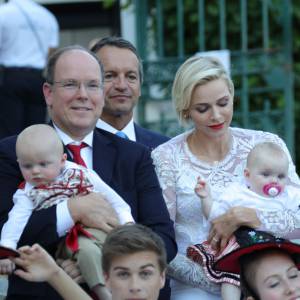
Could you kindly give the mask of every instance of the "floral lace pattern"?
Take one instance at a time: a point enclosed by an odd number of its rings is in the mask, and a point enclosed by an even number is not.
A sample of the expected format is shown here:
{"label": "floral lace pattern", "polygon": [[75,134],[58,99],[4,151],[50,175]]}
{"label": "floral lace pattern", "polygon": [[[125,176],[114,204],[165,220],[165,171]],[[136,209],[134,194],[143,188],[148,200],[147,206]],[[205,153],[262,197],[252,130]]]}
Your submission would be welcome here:
{"label": "floral lace pattern", "polygon": [[[277,211],[271,212],[261,211],[257,211],[257,215],[262,224],[263,225],[259,228],[264,231],[275,232],[277,236],[285,237],[289,234],[295,230],[300,228],[300,215],[299,213],[295,214],[292,210],[286,210],[282,211]],[[300,238],[300,235],[296,237],[296,238]]]}
{"label": "floral lace pattern", "polygon": [[[229,183],[243,181],[243,174],[246,163],[246,157],[255,144],[266,141],[274,142],[280,145],[288,155],[290,163],[289,172],[289,179],[293,184],[300,185],[299,179],[297,175],[288,150],[284,142],[276,135],[266,132],[242,129],[238,128],[230,128],[232,139],[231,149],[223,160],[212,164],[200,160],[192,154],[187,143],[187,137],[191,134],[192,130],[177,136],[153,150],[152,155],[155,167],[163,192],[164,196],[171,218],[174,222],[175,228],[176,240],[178,244],[178,254],[169,266],[173,269],[172,276],[178,280],[185,283],[189,286],[193,285],[192,282],[197,282],[197,286],[205,290],[215,291],[215,285],[209,286],[201,269],[194,263],[187,263],[183,258],[189,245],[205,241],[208,233],[208,228],[207,223],[201,211],[201,202],[194,193],[197,177],[200,176],[207,181],[210,185],[212,197],[216,199],[219,195]],[[277,212],[266,214],[257,214],[266,228],[272,228],[272,231],[289,231],[297,222],[290,223],[290,217],[286,212],[281,214]],[[298,222],[300,225],[300,215]]]}

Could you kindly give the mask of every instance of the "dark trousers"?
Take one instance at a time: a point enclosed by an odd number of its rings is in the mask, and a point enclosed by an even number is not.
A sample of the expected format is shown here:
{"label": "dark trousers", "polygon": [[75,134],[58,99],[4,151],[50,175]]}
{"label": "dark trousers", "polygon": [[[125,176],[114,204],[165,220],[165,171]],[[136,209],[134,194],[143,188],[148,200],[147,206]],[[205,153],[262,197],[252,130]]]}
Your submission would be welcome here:
{"label": "dark trousers", "polygon": [[0,139],[12,135],[17,134],[25,128],[30,125],[38,123],[45,123],[46,119],[46,106],[42,90],[44,80],[42,76],[42,70],[30,68],[2,68],[0,76]]}

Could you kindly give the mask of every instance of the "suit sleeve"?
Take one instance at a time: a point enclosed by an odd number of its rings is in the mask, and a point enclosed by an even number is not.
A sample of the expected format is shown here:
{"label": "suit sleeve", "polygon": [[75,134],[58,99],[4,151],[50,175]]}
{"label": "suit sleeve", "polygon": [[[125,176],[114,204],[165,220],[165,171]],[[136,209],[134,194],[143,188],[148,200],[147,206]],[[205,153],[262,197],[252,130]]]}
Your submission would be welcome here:
{"label": "suit sleeve", "polygon": [[159,235],[165,243],[167,252],[168,261],[171,261],[175,256],[177,252],[177,246],[175,240],[174,224],[170,217],[166,204],[163,198],[162,191],[159,184],[149,152],[145,150],[141,159],[141,162],[136,172],[138,196],[139,201],[138,212],[138,218],[137,222],[149,227]]}
{"label": "suit sleeve", "polygon": [[[8,214],[13,206],[13,195],[16,191],[19,185],[23,180],[17,161],[15,151],[15,145],[16,137],[10,137],[0,141],[0,186],[1,194],[0,217],[0,226],[1,230],[8,218]],[[56,208],[55,206],[48,209],[33,212],[22,234],[18,245],[32,244],[36,242],[41,244],[42,246],[46,247],[58,241],[58,237],[56,227]]]}

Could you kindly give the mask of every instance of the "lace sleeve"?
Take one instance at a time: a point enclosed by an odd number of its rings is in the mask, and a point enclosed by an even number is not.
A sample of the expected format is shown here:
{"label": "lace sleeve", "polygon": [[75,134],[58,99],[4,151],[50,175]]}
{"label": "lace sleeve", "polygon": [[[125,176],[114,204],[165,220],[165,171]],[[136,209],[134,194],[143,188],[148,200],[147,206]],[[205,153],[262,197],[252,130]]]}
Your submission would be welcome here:
{"label": "lace sleeve", "polygon": [[202,267],[198,264],[195,263],[182,254],[178,254],[172,261],[169,265],[167,271],[168,276],[181,282],[185,284],[190,285],[194,287],[200,288],[210,293],[216,294],[220,294],[220,284],[215,284],[208,279],[204,272]]}
{"label": "lace sleeve", "polygon": [[262,225],[261,225],[259,229],[264,231],[268,231],[278,236],[285,236],[290,233],[300,228],[300,211],[295,212],[291,210],[274,211],[270,212],[257,210],[257,215]]}
{"label": "lace sleeve", "polygon": [[[174,145],[166,143],[152,151],[152,157],[157,175],[162,189],[164,198],[166,202],[171,218],[176,224],[176,211],[177,207],[176,186],[176,176],[178,168],[178,154]],[[182,254],[178,254],[171,262],[168,267],[168,276],[181,282],[188,285],[203,289],[211,293],[220,294],[220,286],[210,282],[206,276],[201,266],[195,263]]]}
{"label": "lace sleeve", "polygon": [[176,196],[175,181],[176,183],[175,174],[175,164],[173,158],[172,160],[172,155],[170,147],[163,148],[159,147],[152,151],[151,155],[154,163],[156,173],[158,177],[159,181],[167,207],[169,211],[170,217],[175,223],[176,213]]}

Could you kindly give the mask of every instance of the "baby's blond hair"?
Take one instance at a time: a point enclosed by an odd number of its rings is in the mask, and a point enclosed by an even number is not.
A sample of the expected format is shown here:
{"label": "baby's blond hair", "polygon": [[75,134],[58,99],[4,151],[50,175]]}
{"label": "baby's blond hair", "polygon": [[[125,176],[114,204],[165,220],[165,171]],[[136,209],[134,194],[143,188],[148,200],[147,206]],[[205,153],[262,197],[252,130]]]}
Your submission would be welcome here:
{"label": "baby's blond hair", "polygon": [[28,151],[44,151],[46,150],[57,153],[57,155],[62,155],[64,151],[62,142],[61,141],[54,128],[48,125],[42,124],[36,124],[26,128],[18,135],[16,143],[16,153],[18,158],[20,156]]}
{"label": "baby's blond hair", "polygon": [[288,160],[288,158],[286,154],[282,148],[277,144],[273,142],[263,142],[255,145],[251,150],[248,155],[247,160],[247,167],[251,167],[255,164],[260,163],[260,159],[258,159],[264,155],[267,155],[274,158],[275,159],[279,159],[279,158]]}

